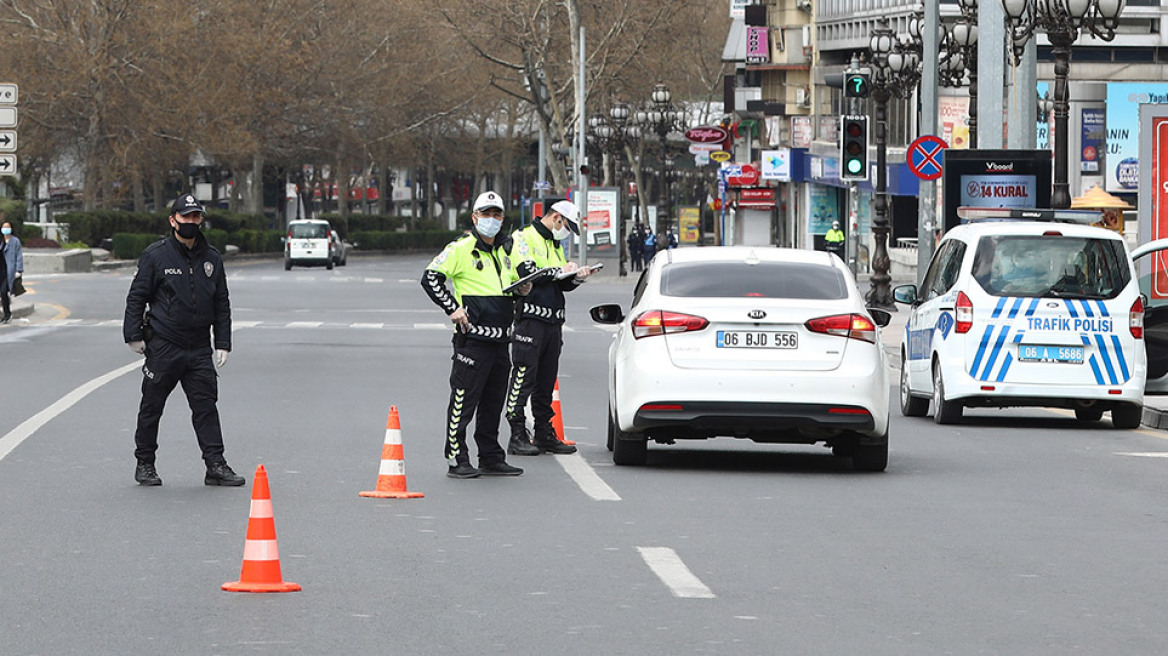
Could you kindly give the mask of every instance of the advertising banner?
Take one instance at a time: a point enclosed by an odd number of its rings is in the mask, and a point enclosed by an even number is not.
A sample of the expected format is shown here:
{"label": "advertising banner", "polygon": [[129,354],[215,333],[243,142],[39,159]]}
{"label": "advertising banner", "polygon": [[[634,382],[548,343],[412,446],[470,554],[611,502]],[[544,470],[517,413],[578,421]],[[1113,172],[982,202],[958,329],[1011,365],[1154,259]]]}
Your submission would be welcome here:
{"label": "advertising banner", "polygon": [[748,26],[746,36],[746,56],[745,60],[747,64],[761,64],[770,62],[768,27]]}
{"label": "advertising banner", "polygon": [[1168,83],[1139,82],[1135,83],[1107,83],[1106,136],[1107,153],[1104,159],[1106,171],[1106,190],[1112,192],[1132,192],[1138,190],[1141,177],[1139,162],[1139,113],[1141,104],[1168,104]]}
{"label": "advertising banner", "polygon": [[761,166],[760,175],[763,180],[791,181],[791,158],[790,149],[781,148],[772,150],[762,150],[761,155]]}
{"label": "advertising banner", "polygon": [[791,126],[790,130],[791,138],[791,146],[795,148],[810,148],[813,138],[813,130],[812,117],[808,116],[793,116],[790,118]]}
{"label": "advertising banner", "polygon": [[678,208],[679,235],[678,239],[681,244],[697,244],[700,239],[700,208],[696,206],[683,206]]}
{"label": "advertising banner", "polygon": [[969,98],[964,96],[943,96],[938,98],[938,114],[941,131],[940,137],[953,149],[969,149],[969,130],[967,121],[969,106]]}
{"label": "advertising banner", "polygon": [[[1168,237],[1168,105],[1145,105],[1139,109],[1139,131],[1150,136],[1145,139],[1138,152],[1141,160],[1149,162],[1149,166],[1140,171],[1139,218],[1138,240],[1143,243]],[[1159,251],[1137,261],[1141,277],[1150,274],[1149,297],[1158,300],[1168,298],[1168,262],[1164,251]]]}
{"label": "advertising banner", "polygon": [[835,188],[812,183],[809,187],[809,200],[810,204],[808,216],[809,220],[807,230],[808,234],[826,234],[834,221],[840,220],[837,197]]}
{"label": "advertising banner", "polygon": [[1051,194],[1052,163],[1049,151],[1037,150],[949,150],[945,152],[942,175],[944,207],[943,226],[947,230],[960,224],[956,209],[961,206],[1004,208],[1038,208],[1049,207]]}
{"label": "advertising banner", "polygon": [[[588,208],[584,216],[590,255],[611,253],[617,240],[617,222],[621,220],[619,201],[619,189],[611,187],[589,187],[587,197]],[[579,248],[580,236],[574,235],[575,248]],[[578,197],[573,192],[573,201]]]}
{"label": "advertising banner", "polygon": [[1085,173],[1100,173],[1100,162],[1104,153],[1105,143],[1105,111],[1098,108],[1084,108],[1081,113],[1081,122],[1082,126],[1080,159],[1081,171]]}

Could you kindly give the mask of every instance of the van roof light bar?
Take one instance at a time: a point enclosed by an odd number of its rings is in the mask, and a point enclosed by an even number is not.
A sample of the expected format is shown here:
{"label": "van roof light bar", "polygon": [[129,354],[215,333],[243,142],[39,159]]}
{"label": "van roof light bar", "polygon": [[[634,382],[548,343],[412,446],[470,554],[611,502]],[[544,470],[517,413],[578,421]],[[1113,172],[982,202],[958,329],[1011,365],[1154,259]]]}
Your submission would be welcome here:
{"label": "van roof light bar", "polygon": [[1040,208],[997,208],[964,206],[957,209],[958,218],[971,222],[986,221],[1031,221],[1072,223],[1088,225],[1100,221],[1101,217],[1099,210],[1044,209]]}

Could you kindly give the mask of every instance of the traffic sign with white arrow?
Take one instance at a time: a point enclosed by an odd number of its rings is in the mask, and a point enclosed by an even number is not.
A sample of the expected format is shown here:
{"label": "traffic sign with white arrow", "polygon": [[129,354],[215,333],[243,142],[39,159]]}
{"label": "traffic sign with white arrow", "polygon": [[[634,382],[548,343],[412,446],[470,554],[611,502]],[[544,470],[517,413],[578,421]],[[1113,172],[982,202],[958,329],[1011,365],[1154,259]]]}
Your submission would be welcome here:
{"label": "traffic sign with white arrow", "polygon": [[15,176],[17,172],[17,162],[16,155],[9,154],[0,155],[0,177],[7,176]]}
{"label": "traffic sign with white arrow", "polygon": [[17,131],[13,130],[0,130],[0,153],[11,152],[15,152],[17,149]]}

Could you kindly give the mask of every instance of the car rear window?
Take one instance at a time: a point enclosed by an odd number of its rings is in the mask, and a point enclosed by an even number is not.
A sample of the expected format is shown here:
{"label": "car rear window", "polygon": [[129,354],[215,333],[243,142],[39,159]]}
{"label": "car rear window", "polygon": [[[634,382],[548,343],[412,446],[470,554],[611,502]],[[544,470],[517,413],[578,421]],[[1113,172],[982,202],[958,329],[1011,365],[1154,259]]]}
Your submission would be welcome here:
{"label": "car rear window", "polygon": [[744,297],[831,300],[842,299],[848,297],[848,288],[841,272],[830,266],[805,263],[777,262],[762,262],[751,264],[743,262],[670,263],[662,272],[662,293],[669,296],[688,297]]}
{"label": "car rear window", "polygon": [[996,296],[1045,297],[1101,299],[1115,298],[1130,282],[1129,260],[1120,240],[1064,236],[1014,235],[1010,236],[983,236],[979,242],[972,267],[973,277],[985,291]]}
{"label": "car rear window", "polygon": [[328,229],[326,225],[322,224],[293,224],[291,227],[291,235],[293,238],[306,239],[321,239],[328,238]]}

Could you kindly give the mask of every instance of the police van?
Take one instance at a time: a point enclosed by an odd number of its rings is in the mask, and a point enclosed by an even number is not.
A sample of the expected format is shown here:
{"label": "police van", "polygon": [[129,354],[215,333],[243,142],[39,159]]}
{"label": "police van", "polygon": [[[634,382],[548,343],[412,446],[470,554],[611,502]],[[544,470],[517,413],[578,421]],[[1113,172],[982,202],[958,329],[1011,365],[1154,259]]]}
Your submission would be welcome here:
{"label": "police van", "polygon": [[[1135,428],[1141,424],[1147,362],[1144,340],[1144,299],[1141,295],[1134,262],[1121,234],[1088,224],[1099,219],[1098,212],[1066,210],[1025,210],[1005,208],[960,208],[958,216],[969,221],[946,232],[920,285],[901,285],[892,290],[896,301],[912,306],[901,345],[900,406],[904,416],[926,416],[931,402],[937,424],[959,423],[965,407],[1057,407],[1073,409],[1079,421],[1097,421],[1108,411],[1116,428]],[[1137,253],[1146,254],[1168,247],[1168,240],[1140,248]]]}

